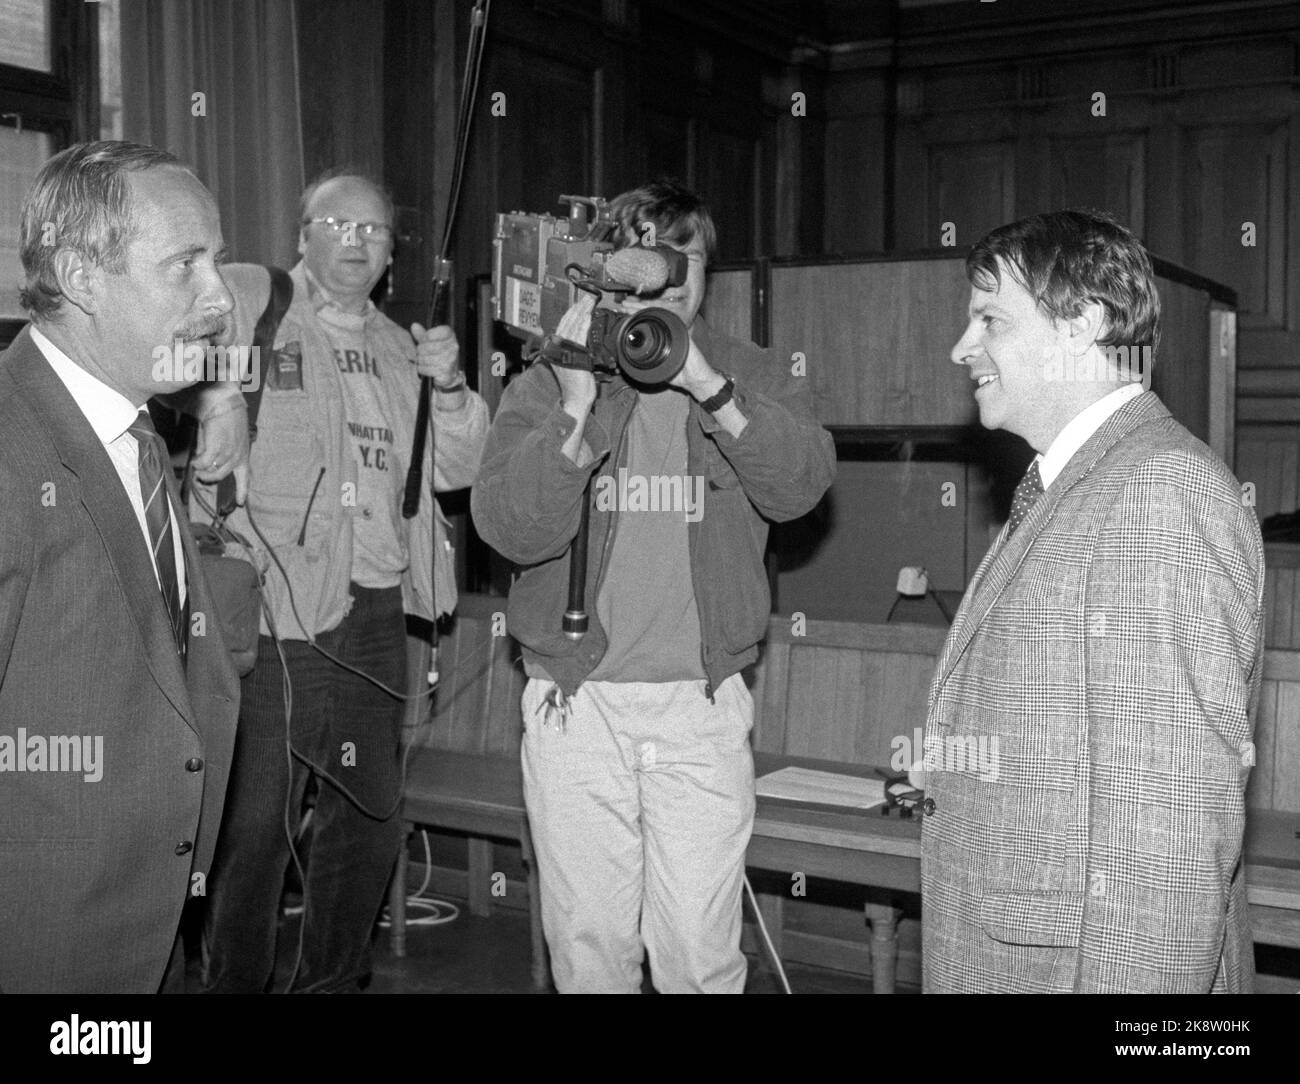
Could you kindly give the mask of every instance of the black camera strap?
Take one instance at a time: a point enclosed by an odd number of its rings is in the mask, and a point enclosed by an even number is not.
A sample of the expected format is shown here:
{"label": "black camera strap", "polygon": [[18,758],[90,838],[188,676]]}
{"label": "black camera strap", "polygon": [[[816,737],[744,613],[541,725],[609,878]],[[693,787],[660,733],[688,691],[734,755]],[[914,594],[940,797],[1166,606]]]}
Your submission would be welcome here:
{"label": "black camera strap", "polygon": [[[266,305],[255,327],[253,343],[260,366],[258,378],[250,390],[243,392],[247,408],[250,445],[256,438],[258,414],[263,390],[266,382],[267,364],[262,362],[263,355],[271,355],[277,330],[292,301],[294,289],[290,275],[280,268],[267,266],[270,277],[270,294]],[[222,517],[229,515],[236,506],[236,488],[233,472],[219,482],[217,493],[218,514]]]}

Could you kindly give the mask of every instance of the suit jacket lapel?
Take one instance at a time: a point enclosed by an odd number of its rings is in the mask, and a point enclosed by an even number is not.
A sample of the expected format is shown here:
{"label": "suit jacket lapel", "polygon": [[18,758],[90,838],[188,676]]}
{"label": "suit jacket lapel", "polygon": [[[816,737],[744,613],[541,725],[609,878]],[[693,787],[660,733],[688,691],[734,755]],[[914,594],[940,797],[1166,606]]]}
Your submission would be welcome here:
{"label": "suit jacket lapel", "polygon": [[1006,525],[976,571],[939,658],[930,702],[970,644],[981,623],[1020,567],[1034,541],[1052,519],[1056,508],[1069,490],[1089,473],[1115,444],[1143,424],[1170,415],[1155,393],[1147,392],[1132,399],[1110,416],[1069,461],[1061,473],[1035,503],[1013,536],[1008,538]]}
{"label": "suit jacket lapel", "polygon": [[[100,440],[63,384],[24,328],[11,346],[6,362],[43,422],[64,466],[79,479],[79,496],[100,536],[115,574],[144,643],[147,663],[158,685],[192,729],[197,730],[180,660],[177,655],[164,603],[140,527],[120,479]],[[187,562],[192,561],[192,545],[184,538]],[[174,485],[170,486],[174,508],[179,507]]]}

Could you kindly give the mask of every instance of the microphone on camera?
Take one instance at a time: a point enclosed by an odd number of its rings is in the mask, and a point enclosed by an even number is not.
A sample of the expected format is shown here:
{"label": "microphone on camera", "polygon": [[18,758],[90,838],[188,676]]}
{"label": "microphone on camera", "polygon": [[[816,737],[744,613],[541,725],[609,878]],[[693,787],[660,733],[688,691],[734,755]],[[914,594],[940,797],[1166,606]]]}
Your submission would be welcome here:
{"label": "microphone on camera", "polygon": [[609,278],[628,287],[639,296],[656,293],[668,286],[681,286],[687,279],[688,261],[686,254],[669,246],[661,245],[650,247],[635,245],[614,252],[607,258],[605,271]]}
{"label": "microphone on camera", "polygon": [[607,259],[605,269],[607,277],[628,288],[638,295],[658,292],[668,284],[669,268],[667,260],[655,249],[639,246],[631,246],[612,253]]}

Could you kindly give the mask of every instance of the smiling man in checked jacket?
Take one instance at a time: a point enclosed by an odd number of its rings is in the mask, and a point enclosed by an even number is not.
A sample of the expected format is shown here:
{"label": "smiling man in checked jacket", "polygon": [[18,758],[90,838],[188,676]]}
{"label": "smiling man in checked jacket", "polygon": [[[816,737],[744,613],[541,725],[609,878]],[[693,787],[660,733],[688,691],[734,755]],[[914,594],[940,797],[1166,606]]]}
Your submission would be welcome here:
{"label": "smiling man in checked jacket", "polygon": [[923,826],[924,989],[939,992],[1244,992],[1253,986],[1253,962],[1242,858],[1245,792],[1262,661],[1263,556],[1259,528],[1236,479],[1218,457],[1173,419],[1158,397],[1115,362],[1157,342],[1160,309],[1149,258],[1131,233],[1099,214],[1059,211],[998,228],[978,243],[966,261],[972,287],[969,324],[951,357],[971,370],[982,425],[1018,433],[1039,453],[1017,491],[1010,520],[975,574],[938,663],[930,695],[926,748],[998,744],[998,772],[945,755],[925,779],[935,809]]}

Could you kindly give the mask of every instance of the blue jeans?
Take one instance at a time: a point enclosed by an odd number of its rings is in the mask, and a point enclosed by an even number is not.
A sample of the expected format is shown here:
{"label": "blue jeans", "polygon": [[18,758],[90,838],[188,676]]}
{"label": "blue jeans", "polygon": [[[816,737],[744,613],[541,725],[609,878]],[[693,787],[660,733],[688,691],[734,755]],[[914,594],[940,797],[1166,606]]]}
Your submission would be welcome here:
{"label": "blue jeans", "polygon": [[[204,934],[204,992],[263,992],[273,976],[280,899],[290,855],[285,821],[296,835],[309,778],[315,774],[319,786],[305,866],[302,959],[293,992],[335,992],[355,989],[369,971],[369,942],[401,842],[401,817],[392,810],[399,791],[402,702],[333,663],[303,641],[282,641],[292,685],[292,774],[287,760],[283,669],[272,639],[262,636],[255,669],[243,679],[239,728],[220,835],[208,884]],[[394,689],[406,689],[406,640],[400,588],[373,590],[352,584],[353,607],[338,627],[316,637],[321,647]],[[316,768],[338,779],[366,809],[360,809]]]}

